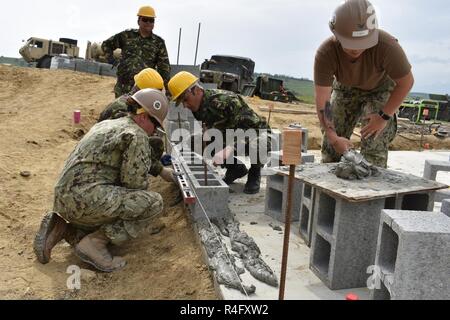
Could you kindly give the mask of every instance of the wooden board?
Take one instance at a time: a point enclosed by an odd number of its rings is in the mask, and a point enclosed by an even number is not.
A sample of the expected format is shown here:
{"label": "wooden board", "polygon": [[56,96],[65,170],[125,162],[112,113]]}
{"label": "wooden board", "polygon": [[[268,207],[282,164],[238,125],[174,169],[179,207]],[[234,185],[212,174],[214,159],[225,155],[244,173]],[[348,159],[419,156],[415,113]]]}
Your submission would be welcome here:
{"label": "wooden board", "polygon": [[[330,171],[335,168],[337,164],[308,164],[297,167],[296,178],[305,182],[329,194],[346,200],[350,202],[359,202],[384,198],[393,197],[397,195],[433,191],[448,188],[448,186],[437,182],[424,179],[416,176],[385,169],[380,169],[381,175],[377,177],[371,177],[364,180],[357,180],[351,181],[338,178],[335,174]],[[281,167],[275,171],[282,175],[289,175],[289,167]]]}

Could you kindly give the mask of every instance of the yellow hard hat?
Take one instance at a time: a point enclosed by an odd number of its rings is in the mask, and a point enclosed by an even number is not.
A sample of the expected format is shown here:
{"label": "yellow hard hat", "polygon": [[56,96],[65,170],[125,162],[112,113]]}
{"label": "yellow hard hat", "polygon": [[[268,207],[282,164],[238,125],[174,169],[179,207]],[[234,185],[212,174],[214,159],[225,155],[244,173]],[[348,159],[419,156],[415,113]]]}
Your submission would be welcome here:
{"label": "yellow hard hat", "polygon": [[163,123],[168,113],[169,109],[169,103],[166,96],[161,91],[153,89],[142,89],[134,94],[131,98],[139,104],[141,108],[137,110],[137,114],[147,113],[158,121],[161,127],[163,127]]}
{"label": "yellow hard hat", "polygon": [[164,89],[164,82],[160,74],[155,70],[151,68],[148,68],[144,69],[136,75],[135,75],[134,79],[135,81],[135,85],[140,89],[147,89],[147,88],[160,90]]}
{"label": "yellow hard hat", "polygon": [[199,81],[199,79],[189,72],[183,71],[174,76],[169,82],[168,84],[168,88],[172,96],[172,101],[176,100],[188,89]]}
{"label": "yellow hard hat", "polygon": [[144,17],[156,18],[155,10],[150,6],[144,6],[140,8],[138,13],[137,16]]}

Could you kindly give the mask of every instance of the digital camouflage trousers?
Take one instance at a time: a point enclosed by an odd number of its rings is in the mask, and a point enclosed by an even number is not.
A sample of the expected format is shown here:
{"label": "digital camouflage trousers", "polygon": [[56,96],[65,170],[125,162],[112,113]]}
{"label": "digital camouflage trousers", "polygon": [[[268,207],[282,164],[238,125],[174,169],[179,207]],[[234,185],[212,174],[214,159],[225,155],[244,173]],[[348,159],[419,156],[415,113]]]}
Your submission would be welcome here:
{"label": "digital camouflage trousers", "polygon": [[[331,98],[331,103],[333,120],[337,135],[344,138],[350,139],[358,122],[360,122],[362,127],[366,126],[368,123],[364,118],[370,114],[377,113],[383,109],[390,97],[392,91],[395,86],[394,80],[388,79],[382,85],[375,89],[370,91],[365,91],[358,89],[345,86],[336,81],[333,85],[333,90]],[[388,150],[390,144],[395,138],[397,131],[397,118],[395,115],[388,123],[381,135],[377,139],[371,138],[361,140],[361,153],[368,161],[377,166],[387,168]],[[325,134],[322,144],[322,163],[340,162],[340,157],[329,143]]]}

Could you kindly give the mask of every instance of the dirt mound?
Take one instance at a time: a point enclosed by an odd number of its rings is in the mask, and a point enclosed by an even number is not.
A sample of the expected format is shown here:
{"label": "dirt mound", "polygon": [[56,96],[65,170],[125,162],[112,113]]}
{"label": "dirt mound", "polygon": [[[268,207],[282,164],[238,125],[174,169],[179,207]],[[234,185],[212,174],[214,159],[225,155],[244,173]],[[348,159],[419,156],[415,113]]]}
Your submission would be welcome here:
{"label": "dirt mound", "polygon": [[[98,114],[114,97],[113,93],[114,79],[62,70],[44,70],[12,67],[0,65],[0,157],[0,271],[0,297],[6,299],[216,299],[214,288],[207,268],[203,263],[196,239],[181,205],[166,209],[162,217],[155,221],[152,234],[113,250],[127,258],[128,264],[123,271],[112,274],[104,274],[86,271],[82,273],[82,289],[75,293],[69,292],[66,283],[69,276],[66,272],[69,265],[78,265],[82,268],[91,269],[77,259],[68,245],[61,244],[55,247],[51,262],[44,266],[37,263],[32,248],[33,239],[43,214],[52,207],[54,184],[65,160],[80,138],[96,121]],[[166,204],[171,203],[175,187],[158,179],[152,179],[152,189],[162,194]],[[82,110],[82,125],[76,127],[71,124],[74,109]],[[25,171],[32,173],[28,178],[20,175]]]}

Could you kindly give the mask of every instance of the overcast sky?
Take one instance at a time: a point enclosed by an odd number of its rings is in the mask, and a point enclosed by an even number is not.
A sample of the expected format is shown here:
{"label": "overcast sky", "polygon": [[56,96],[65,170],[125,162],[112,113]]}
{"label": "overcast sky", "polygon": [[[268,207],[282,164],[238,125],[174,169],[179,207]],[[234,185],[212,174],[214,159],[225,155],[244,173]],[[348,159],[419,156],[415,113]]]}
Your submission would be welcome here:
{"label": "overcast sky", "polygon": [[[224,0],[155,0],[147,2],[140,0],[121,1],[117,0],[82,0],[67,4],[54,0],[44,0],[2,1],[0,25],[0,55],[18,57],[18,50],[23,41],[32,36],[54,39],[65,37],[77,39],[84,55],[87,40],[100,42],[125,29],[137,27],[136,12],[141,5],[151,5],[156,9],[157,19],[154,32],[165,39],[171,61],[176,64],[179,29],[182,28],[180,64],[194,64],[198,24],[202,22],[202,29],[197,64],[214,54],[228,54],[251,57],[256,63],[256,71],[312,78],[315,50],[330,34],[328,23],[334,8],[342,1],[338,0]],[[416,79],[415,91],[438,93],[450,93],[450,2],[446,0],[372,0],[378,12],[380,27],[397,37],[410,59]]]}

